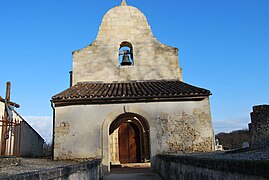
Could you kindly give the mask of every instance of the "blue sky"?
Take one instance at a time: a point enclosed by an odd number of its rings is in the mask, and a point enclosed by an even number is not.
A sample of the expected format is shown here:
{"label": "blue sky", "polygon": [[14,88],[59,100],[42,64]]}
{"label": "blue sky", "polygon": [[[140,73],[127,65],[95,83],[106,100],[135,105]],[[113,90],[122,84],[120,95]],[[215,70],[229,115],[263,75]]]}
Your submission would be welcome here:
{"label": "blue sky", "polygon": [[[269,53],[269,0],[202,0],[172,0],[168,1],[152,0],[127,0],[128,4],[137,7],[146,15],[155,36],[163,43],[179,48],[179,54],[180,64],[183,69],[183,78],[185,82],[212,90],[211,103],[212,116],[214,127],[216,132],[247,128],[247,124],[250,120],[249,115],[253,105],[269,103],[269,85],[268,81]],[[44,1],[28,0],[12,0],[0,2],[0,60],[1,64],[0,79],[0,95],[5,96],[5,81],[12,81],[12,100],[20,104],[22,108],[16,109],[48,141],[51,130],[51,121],[52,110],[50,106],[50,100],[52,96],[67,88],[69,84],[69,72],[72,67],[72,51],[82,48],[88,45],[96,38],[97,32],[103,16],[110,8],[120,4],[121,0],[48,0]]]}

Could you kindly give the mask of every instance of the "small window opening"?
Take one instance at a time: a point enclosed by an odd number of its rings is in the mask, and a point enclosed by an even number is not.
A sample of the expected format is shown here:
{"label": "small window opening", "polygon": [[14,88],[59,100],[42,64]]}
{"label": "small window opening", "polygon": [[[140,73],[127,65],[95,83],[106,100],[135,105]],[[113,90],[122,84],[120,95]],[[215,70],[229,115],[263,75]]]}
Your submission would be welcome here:
{"label": "small window opening", "polygon": [[134,65],[133,50],[132,44],[128,42],[125,41],[120,44],[119,53],[119,62],[121,66],[129,66]]}

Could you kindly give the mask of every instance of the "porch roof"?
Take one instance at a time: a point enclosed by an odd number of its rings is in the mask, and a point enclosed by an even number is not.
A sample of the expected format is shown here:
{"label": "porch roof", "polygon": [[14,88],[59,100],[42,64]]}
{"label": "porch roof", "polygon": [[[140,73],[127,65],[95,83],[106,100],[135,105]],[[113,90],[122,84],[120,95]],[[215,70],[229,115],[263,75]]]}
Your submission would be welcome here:
{"label": "porch roof", "polygon": [[69,103],[73,102],[79,103],[83,102],[84,104],[109,103],[136,102],[163,101],[191,100],[198,99],[203,99],[212,94],[209,90],[197,87],[191,85],[178,80],[148,80],[146,81],[139,81],[117,82],[108,83],[98,82],[80,82],[75,85],[56,95],[52,97],[52,101],[56,104]]}

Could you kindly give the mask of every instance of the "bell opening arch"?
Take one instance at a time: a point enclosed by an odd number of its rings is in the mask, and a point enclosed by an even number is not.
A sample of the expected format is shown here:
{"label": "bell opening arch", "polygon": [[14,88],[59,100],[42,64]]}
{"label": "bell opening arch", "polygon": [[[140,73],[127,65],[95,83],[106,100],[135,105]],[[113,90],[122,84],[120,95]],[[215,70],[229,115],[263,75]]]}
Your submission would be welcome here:
{"label": "bell opening arch", "polygon": [[119,53],[118,51],[119,57],[119,65],[122,66],[132,66],[134,65],[133,48],[132,44],[130,42],[124,41],[120,44],[119,49]]}

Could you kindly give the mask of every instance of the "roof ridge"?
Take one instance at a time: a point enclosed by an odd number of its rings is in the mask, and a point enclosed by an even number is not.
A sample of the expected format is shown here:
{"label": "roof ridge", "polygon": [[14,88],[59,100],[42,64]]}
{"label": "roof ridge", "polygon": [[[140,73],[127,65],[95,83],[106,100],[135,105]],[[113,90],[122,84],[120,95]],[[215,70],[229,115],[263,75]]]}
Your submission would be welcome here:
{"label": "roof ridge", "polygon": [[165,82],[170,81],[177,81],[184,82],[179,80],[180,79],[163,79],[159,80],[155,79],[151,79],[149,80],[136,80],[120,81],[105,82],[103,81],[84,81],[76,83],[78,84],[98,84],[96,83],[101,84],[99,83],[104,84],[120,83],[124,83],[139,82],[156,82],[167,81]]}

